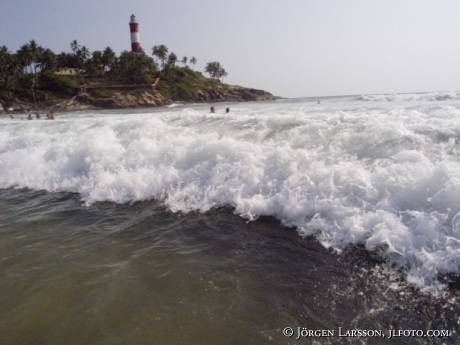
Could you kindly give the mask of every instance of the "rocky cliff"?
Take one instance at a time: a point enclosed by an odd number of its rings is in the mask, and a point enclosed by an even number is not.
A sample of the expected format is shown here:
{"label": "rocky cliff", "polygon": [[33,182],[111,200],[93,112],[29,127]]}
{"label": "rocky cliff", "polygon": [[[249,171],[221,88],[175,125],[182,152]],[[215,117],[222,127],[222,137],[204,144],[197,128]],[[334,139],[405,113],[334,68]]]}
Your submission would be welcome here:
{"label": "rocky cliff", "polygon": [[163,96],[161,92],[149,89],[138,90],[138,89],[117,91],[112,93],[107,97],[98,97],[93,95],[89,92],[80,94],[71,101],[64,104],[60,104],[56,107],[65,110],[70,110],[76,107],[83,109],[112,109],[135,108],[155,107],[168,105],[174,103],[181,102],[208,103],[230,101],[240,102],[249,101],[254,101],[275,100],[280,98],[266,91],[236,86],[225,85],[218,87],[198,90],[194,94],[183,99],[177,97],[171,98]]}
{"label": "rocky cliff", "polygon": [[170,99],[163,97],[159,92],[153,91],[144,91],[135,95],[128,92],[115,92],[109,97],[94,97],[87,93],[80,94],[71,104],[67,105],[67,108],[74,106],[78,103],[79,107],[99,109],[116,109],[131,108],[154,107],[167,105],[173,103]]}

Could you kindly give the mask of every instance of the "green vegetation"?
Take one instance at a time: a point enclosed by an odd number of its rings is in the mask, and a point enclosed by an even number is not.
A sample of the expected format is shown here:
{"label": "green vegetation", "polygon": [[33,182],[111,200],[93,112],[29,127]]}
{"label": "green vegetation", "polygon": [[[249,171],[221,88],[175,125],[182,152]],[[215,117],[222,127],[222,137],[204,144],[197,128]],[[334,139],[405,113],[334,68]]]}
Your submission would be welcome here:
{"label": "green vegetation", "polygon": [[[194,67],[198,60],[194,57],[190,59],[184,55],[180,61],[174,52],[170,52],[164,44],[152,47],[152,57],[147,55],[144,51],[137,53],[123,51],[118,57],[110,47],[92,52],[86,47],[81,45],[74,39],[70,44],[70,52],[55,53],[38,45],[35,41],[31,40],[28,44],[22,45],[16,53],[9,52],[6,46],[0,46],[0,101],[5,106],[10,106],[18,102],[33,103],[40,107],[45,107],[58,101],[75,96],[79,93],[81,84],[85,84],[88,96],[97,98],[110,97],[115,93],[128,88],[133,92],[136,88],[153,91],[150,86],[158,76],[162,80],[156,89],[164,96],[172,100],[195,101],[201,99],[200,91],[219,89],[219,97],[225,93],[226,86],[219,83],[219,79],[228,74],[218,62],[210,62],[206,67],[205,72],[210,74],[211,79],[204,77],[203,74],[188,67],[188,63]],[[64,69],[72,71],[72,75],[61,74]],[[180,63],[183,67],[175,66]]]}
{"label": "green vegetation", "polygon": [[205,77],[199,72],[193,71],[188,67],[180,68],[172,66],[164,70],[164,74],[161,75],[165,79],[166,83],[160,83],[159,91],[166,96],[174,100],[192,101],[196,99],[199,91],[216,87],[216,82]]}
{"label": "green vegetation", "polygon": [[43,90],[47,90],[60,95],[66,96],[70,96],[74,94],[72,89],[78,86],[76,78],[71,76],[59,75],[48,72],[41,72],[38,77],[38,83]]}
{"label": "green vegetation", "polygon": [[[75,40],[70,43],[71,52],[63,52],[57,55],[50,50],[39,47],[33,39],[14,53],[9,52],[6,46],[0,47],[0,102],[3,107],[46,109],[46,108],[61,109],[146,107],[166,105],[177,101],[197,102],[270,100],[279,98],[264,91],[227,85],[220,80],[228,74],[219,62],[210,62],[206,65],[205,73],[209,73],[210,78],[205,77],[202,73],[194,70],[197,59],[184,56],[180,59],[164,45],[154,46],[149,57],[144,51],[137,53],[123,51],[118,57],[109,46],[103,50],[91,52]],[[158,77],[162,80],[158,85],[154,84]]]}
{"label": "green vegetation", "polygon": [[217,79],[223,78],[223,77],[227,76],[227,72],[225,70],[220,64],[219,62],[210,62],[206,65],[205,70],[205,72],[210,74],[211,77]]}

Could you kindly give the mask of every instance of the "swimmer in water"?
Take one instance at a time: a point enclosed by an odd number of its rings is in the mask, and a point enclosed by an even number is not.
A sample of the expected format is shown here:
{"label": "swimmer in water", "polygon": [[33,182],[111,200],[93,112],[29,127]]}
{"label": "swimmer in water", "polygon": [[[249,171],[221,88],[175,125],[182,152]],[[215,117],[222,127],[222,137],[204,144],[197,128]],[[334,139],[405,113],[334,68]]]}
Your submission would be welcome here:
{"label": "swimmer in water", "polygon": [[53,120],[55,119],[53,111],[49,111],[47,114],[47,120]]}

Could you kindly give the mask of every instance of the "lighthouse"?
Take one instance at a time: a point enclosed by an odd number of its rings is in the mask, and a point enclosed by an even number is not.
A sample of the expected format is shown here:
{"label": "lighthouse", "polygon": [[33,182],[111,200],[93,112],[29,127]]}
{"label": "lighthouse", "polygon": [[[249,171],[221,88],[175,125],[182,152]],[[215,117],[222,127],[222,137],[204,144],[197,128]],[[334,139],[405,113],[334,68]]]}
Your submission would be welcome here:
{"label": "lighthouse", "polygon": [[135,15],[133,14],[130,19],[130,24],[129,22],[131,37],[131,46],[132,52],[133,52],[137,53],[141,51],[140,37],[139,32],[139,24],[137,23]]}

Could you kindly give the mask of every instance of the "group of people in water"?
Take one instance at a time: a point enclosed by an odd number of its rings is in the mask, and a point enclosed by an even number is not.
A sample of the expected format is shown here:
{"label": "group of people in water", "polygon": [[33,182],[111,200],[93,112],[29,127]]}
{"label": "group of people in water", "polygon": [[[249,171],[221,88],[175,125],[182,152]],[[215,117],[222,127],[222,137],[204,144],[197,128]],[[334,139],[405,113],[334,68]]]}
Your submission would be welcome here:
{"label": "group of people in water", "polygon": [[[33,120],[33,114],[34,114],[36,119],[41,119],[41,116],[39,112],[37,112],[33,113],[29,112],[27,118],[25,119],[29,120]],[[46,114],[46,120],[53,120],[55,119],[53,111],[48,111]],[[215,113],[216,111],[214,106],[211,106],[210,111],[210,113]],[[225,113],[229,113],[230,112],[230,108],[227,107],[225,110]],[[11,119],[14,119],[13,115],[11,114],[9,115]],[[22,120],[26,118],[22,117],[21,117]]]}
{"label": "group of people in water", "polygon": [[[213,106],[211,106],[210,111],[210,113],[215,113],[215,107]],[[228,108],[226,108],[225,113],[229,113],[230,111],[230,109]]]}
{"label": "group of people in water", "polygon": [[[53,111],[48,111],[46,114],[46,120],[53,120],[55,119]],[[33,113],[30,113],[30,111],[26,119],[29,120],[33,120]],[[41,119],[41,116],[39,112],[35,112],[35,118],[37,119]],[[11,113],[9,118],[14,119],[13,115]],[[26,118],[21,117],[22,120]]]}

